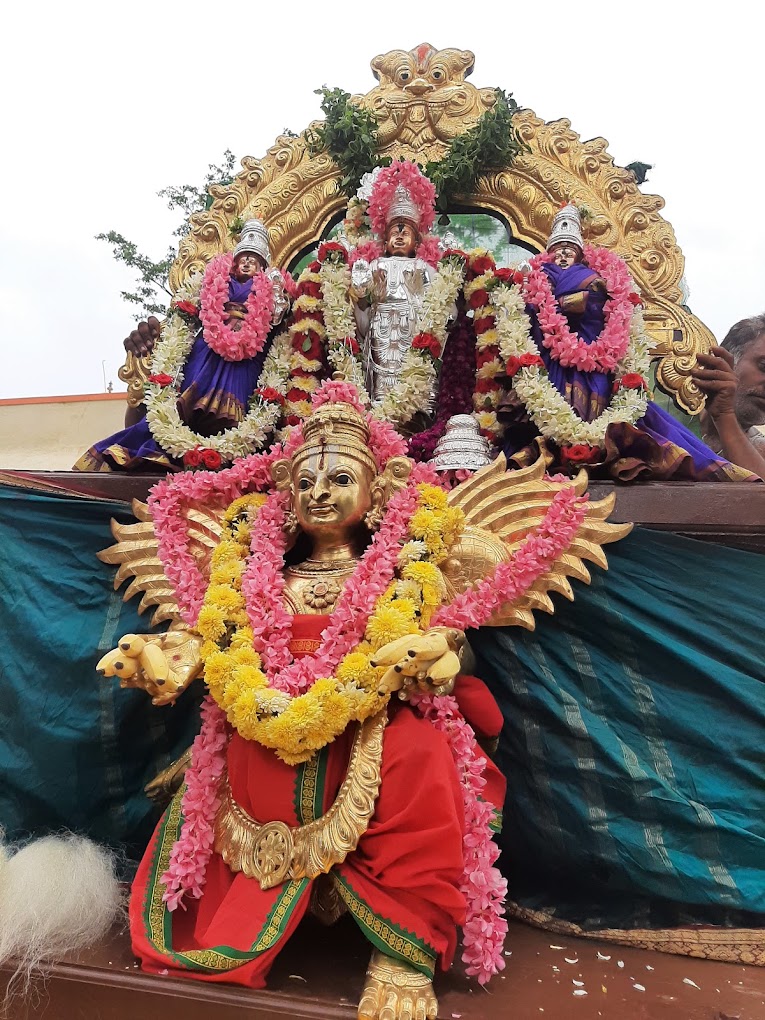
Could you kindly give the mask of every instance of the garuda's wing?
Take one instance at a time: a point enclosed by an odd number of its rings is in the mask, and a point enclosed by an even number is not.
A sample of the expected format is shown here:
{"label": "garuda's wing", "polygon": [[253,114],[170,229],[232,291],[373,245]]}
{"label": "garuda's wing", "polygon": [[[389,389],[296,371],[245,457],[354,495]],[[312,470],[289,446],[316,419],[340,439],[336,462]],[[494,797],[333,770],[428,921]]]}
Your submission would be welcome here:
{"label": "garuda's wing", "polygon": [[[110,528],[117,543],[97,554],[102,562],[118,566],[114,581],[114,589],[118,590],[125,581],[131,579],[122,599],[126,601],[141,592],[138,612],[142,613],[150,607],[156,607],[152,619],[153,626],[169,620],[172,628],[180,624],[181,619],[175,592],[165,573],[158,555],[158,542],[147,504],[135,499],[131,505],[138,524],[122,524],[112,519]],[[222,520],[225,508],[203,508],[194,504],[184,511],[189,547],[203,575],[208,577],[210,557],[219,540],[222,530]]]}
{"label": "garuda's wing", "polygon": [[[579,496],[586,491],[588,480],[586,472],[582,470],[574,479],[558,482],[545,477],[546,460],[543,456],[527,468],[507,471],[506,458],[502,455],[491,464],[452,490],[449,495],[449,504],[463,510],[466,525],[462,536],[442,568],[452,598],[478,581],[491,575],[499,563],[508,560],[526,536],[543,522],[556,491],[571,485]],[[607,570],[607,561],[602,545],[622,539],[632,528],[632,524],[611,524],[606,520],[613,509],[616,496],[612,494],[605,499],[589,503],[587,513],[570,545],[520,599],[504,606],[488,621],[491,626],[515,625],[534,630],[534,609],[553,614],[554,606],[548,593],[556,591],[572,601],[574,596],[568,577],[590,583],[590,574],[584,561],[590,561]]]}

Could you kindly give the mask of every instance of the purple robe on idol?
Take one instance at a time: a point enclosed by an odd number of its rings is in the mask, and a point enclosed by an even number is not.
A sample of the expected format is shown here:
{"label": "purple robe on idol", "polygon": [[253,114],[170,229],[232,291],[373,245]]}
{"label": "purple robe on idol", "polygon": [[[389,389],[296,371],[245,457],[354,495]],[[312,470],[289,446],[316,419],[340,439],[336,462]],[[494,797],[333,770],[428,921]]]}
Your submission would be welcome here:
{"label": "purple robe on idol", "polygon": [[[256,387],[270,343],[255,358],[234,362],[225,360],[208,346],[200,329],[184,368],[181,389],[177,405],[181,420],[202,436],[215,435],[239,423],[247,413],[249,400]],[[182,464],[163,451],[152,436],[145,416],[138,422],[95,444],[74,464],[74,470],[89,471],[150,471],[154,469],[177,470]],[[229,281],[229,301],[245,304],[253,284],[251,279],[241,283],[231,277]]]}
{"label": "purple robe on idol", "polygon": [[[633,425],[624,423],[611,425],[606,434],[604,461],[587,467],[592,476],[629,481],[637,479],[665,480],[670,478],[688,480],[755,480],[754,475],[719,456],[677,420],[650,399],[645,415]],[[542,268],[550,280],[554,295],[571,328],[586,343],[591,344],[599,337],[604,325],[603,309],[608,296],[602,286],[593,286],[598,279],[593,270],[580,263],[564,269],[552,263],[545,263]],[[585,372],[572,367],[564,367],[552,358],[550,352],[543,344],[543,335],[533,308],[529,308],[533,337],[548,371],[550,381],[584,421],[592,421],[610,404],[614,376],[604,372]],[[536,456],[530,443],[537,429],[517,417],[507,424],[503,448],[508,459],[519,465],[528,463]],[[560,303],[567,296],[584,296],[583,308],[577,301],[578,311],[567,311]]]}

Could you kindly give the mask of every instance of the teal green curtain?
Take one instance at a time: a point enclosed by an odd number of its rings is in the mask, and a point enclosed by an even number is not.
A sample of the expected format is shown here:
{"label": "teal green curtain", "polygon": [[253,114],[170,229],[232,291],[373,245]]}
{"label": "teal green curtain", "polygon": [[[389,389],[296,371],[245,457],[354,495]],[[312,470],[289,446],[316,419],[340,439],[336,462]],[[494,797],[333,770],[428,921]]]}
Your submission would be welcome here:
{"label": "teal green curtain", "polygon": [[488,681],[506,717],[498,758],[509,782],[501,846],[512,897],[524,905],[591,927],[632,927],[699,922],[763,925],[765,915],[765,556],[637,528],[625,541],[607,547],[609,572],[594,569],[592,586],[575,585],[575,603],[556,598],[555,616],[538,616],[536,631],[485,629],[471,638],[479,657],[478,674]]}
{"label": "teal green curtain", "polygon": [[130,855],[139,855],[150,834],[157,813],[143,793],[143,785],[188,747],[198,726],[198,699],[190,690],[175,708],[155,709],[144,692],[120,689],[117,680],[101,680],[93,670],[97,661],[125,633],[150,630],[149,618],[136,615],[137,598],[126,604],[113,588],[114,569],[101,563],[95,554],[112,543],[109,519],[134,520],[126,504],[43,494],[0,484],[0,784],[0,822],[10,840],[62,829],[82,831],[102,842],[126,848]]}
{"label": "teal green curtain", "polygon": [[[765,913],[765,688],[762,635],[765,618],[765,557],[638,529],[627,540],[607,548],[610,571],[593,570],[592,586],[577,584],[574,604],[558,598],[554,617],[539,617],[536,632],[486,629],[471,637],[479,660],[477,673],[489,682],[506,718],[498,759],[509,781],[501,857],[514,900],[593,928],[700,922],[762,924]],[[109,518],[132,519],[125,504],[44,494],[0,485],[0,823],[12,839],[68,827],[140,855],[157,814],[143,794],[143,785],[190,744],[198,725],[198,696],[189,690],[174,708],[154,708],[142,692],[121,690],[115,680],[101,681],[93,671],[96,661],[122,633],[149,630],[148,623],[112,589],[114,570],[98,562],[95,553],[111,543]]]}

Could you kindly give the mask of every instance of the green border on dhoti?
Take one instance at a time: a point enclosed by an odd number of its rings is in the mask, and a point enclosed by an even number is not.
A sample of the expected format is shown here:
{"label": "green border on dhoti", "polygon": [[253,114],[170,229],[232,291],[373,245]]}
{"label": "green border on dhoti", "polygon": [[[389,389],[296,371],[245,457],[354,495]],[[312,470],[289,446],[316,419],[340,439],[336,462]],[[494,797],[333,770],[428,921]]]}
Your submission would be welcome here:
{"label": "green border on dhoti", "polygon": [[331,874],[341,897],[367,939],[385,955],[401,960],[432,979],[434,974],[437,957],[436,951],[427,943],[388,920],[380,917],[362,900],[344,877],[334,870]]}
{"label": "green border on dhoti", "polygon": [[329,746],[323,748],[309,760],[298,766],[295,787],[294,807],[299,824],[304,825],[312,822],[323,815],[323,802],[326,771],[329,753]]}
{"label": "green border on dhoti", "polygon": [[172,915],[161,898],[166,888],[159,880],[168,868],[173,846],[178,838],[183,824],[181,807],[185,783],[175,796],[161,823],[155,846],[148,883],[144,917],[146,935],[158,951],[178,965],[188,969],[218,972],[231,970],[251,961],[277,944],[283,936],[295,907],[310,884],[308,879],[288,882],[273,890],[274,901],[261,929],[249,950],[238,950],[228,946],[217,946],[202,950],[174,951],[172,947]]}

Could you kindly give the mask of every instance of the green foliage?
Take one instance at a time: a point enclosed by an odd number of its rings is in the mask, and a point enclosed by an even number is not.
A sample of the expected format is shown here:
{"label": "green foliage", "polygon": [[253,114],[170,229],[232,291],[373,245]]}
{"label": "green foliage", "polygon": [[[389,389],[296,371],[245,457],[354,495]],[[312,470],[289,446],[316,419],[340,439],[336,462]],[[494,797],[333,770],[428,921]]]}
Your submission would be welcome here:
{"label": "green foliage", "polygon": [[140,311],[136,312],[137,319],[150,314],[164,314],[168,303],[161,295],[171,296],[167,284],[168,273],[177,253],[174,248],[169,248],[164,258],[158,262],[139,252],[137,246],[118,232],[110,231],[96,235],[96,239],[105,241],[112,245],[114,259],[135,270],[137,275],[133,291],[121,291],[121,297],[130,304],[140,306]]}
{"label": "green foliage", "polygon": [[503,90],[497,88],[495,104],[483,114],[475,126],[452,140],[444,159],[428,162],[423,170],[436,187],[438,195],[436,207],[441,213],[446,213],[456,194],[468,194],[473,190],[478,177],[489,170],[509,167],[518,155],[528,150],[519,137],[513,123],[513,118],[519,107],[511,95],[506,95]]}
{"label": "green foliage", "polygon": [[[425,164],[424,171],[438,190],[437,209],[445,214],[455,195],[471,193],[480,174],[492,169],[509,167],[518,155],[527,150],[513,124],[513,116],[520,109],[512,96],[497,88],[495,104],[485,112],[475,126],[453,140],[444,159]],[[307,136],[311,155],[326,151],[337,164],[342,175],[339,189],[350,196],[355,193],[364,174],[373,170],[376,166],[390,164],[390,159],[377,159],[377,121],[372,113],[352,103],[350,94],[340,89],[330,89],[325,86],[316,91],[322,97],[321,107],[325,115],[325,123]]]}
{"label": "green foliage", "polygon": [[[112,246],[112,253],[115,260],[136,271],[136,279],[133,291],[122,291],[121,296],[127,303],[139,307],[135,312],[136,320],[151,314],[164,314],[171,294],[167,284],[168,273],[177,255],[177,249],[170,246],[163,259],[156,261],[139,251],[137,245],[115,230],[96,235],[96,239],[105,241]],[[234,179],[236,159],[234,154],[227,148],[220,165],[210,164],[203,183],[199,186],[190,185],[170,186],[158,192],[159,197],[166,199],[169,210],[180,210],[183,218],[172,234],[176,237],[183,237],[189,230],[189,219],[195,213],[209,209],[212,202],[208,189],[214,184],[228,184]]]}
{"label": "green foliage", "polygon": [[342,176],[338,189],[351,197],[356,191],[364,174],[372,171],[377,165],[386,165],[391,160],[378,160],[377,155],[377,121],[372,113],[352,103],[350,94],[338,88],[332,89],[324,86],[315,93],[322,96],[321,108],[325,115],[324,123],[306,136],[312,156],[326,151],[337,164]]}
{"label": "green foliage", "polygon": [[188,223],[190,216],[197,212],[208,210],[212,203],[212,197],[209,193],[209,188],[215,184],[223,185],[232,183],[235,173],[236,156],[228,149],[223,153],[223,161],[220,165],[210,164],[203,183],[199,186],[191,185],[169,186],[159,191],[158,196],[166,199],[168,208],[172,210],[177,209],[181,211],[184,218],[174,232],[174,236],[182,237],[189,231]]}

